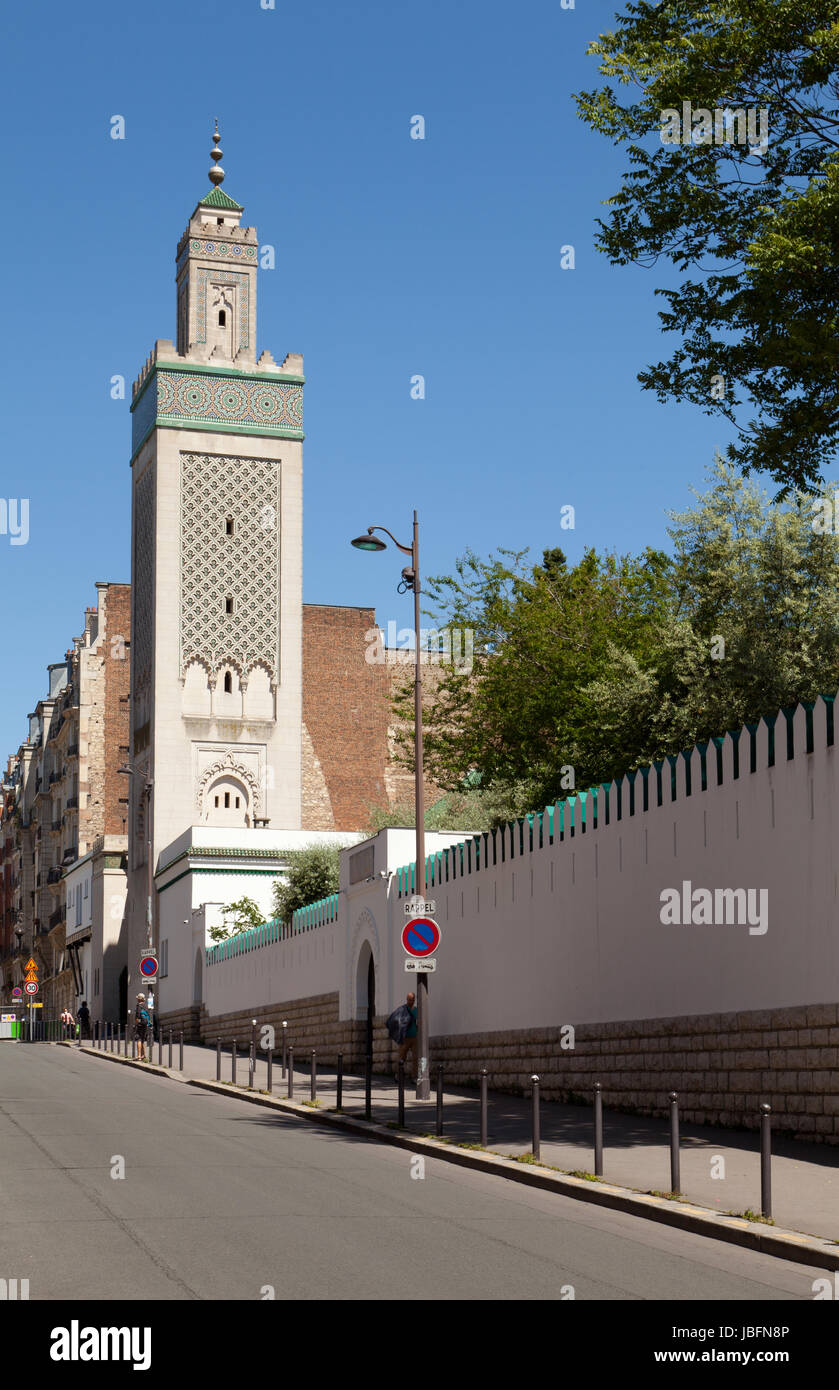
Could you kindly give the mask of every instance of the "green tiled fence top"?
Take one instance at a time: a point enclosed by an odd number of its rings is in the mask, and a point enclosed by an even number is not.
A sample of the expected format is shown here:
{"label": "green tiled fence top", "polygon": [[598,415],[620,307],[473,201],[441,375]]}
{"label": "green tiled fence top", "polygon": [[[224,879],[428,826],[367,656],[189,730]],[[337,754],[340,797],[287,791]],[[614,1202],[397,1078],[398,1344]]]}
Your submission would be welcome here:
{"label": "green tiled fence top", "polygon": [[208,966],[218,964],[279,941],[291,939],[300,934],[335,921],[338,915],[338,894],[332,894],[318,901],[295,910],[290,922],[284,923],[275,919],[260,926],[238,934],[219,944],[206,950],[206,962]]}

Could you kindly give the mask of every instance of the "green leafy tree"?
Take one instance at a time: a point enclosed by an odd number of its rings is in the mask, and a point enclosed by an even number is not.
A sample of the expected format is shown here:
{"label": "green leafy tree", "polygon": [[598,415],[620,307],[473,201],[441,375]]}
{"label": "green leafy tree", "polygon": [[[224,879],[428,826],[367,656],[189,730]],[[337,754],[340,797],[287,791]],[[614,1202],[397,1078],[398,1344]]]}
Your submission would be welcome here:
{"label": "green leafy tree", "polygon": [[209,934],[213,941],[219,942],[263,924],[265,920],[265,914],[254,900],[246,896],[223,908],[224,924],[210,927]]}
{"label": "green leafy tree", "polygon": [[711,471],[711,487],[690,511],[673,514],[670,532],[675,547],[674,608],[660,628],[658,646],[651,659],[641,663],[631,654],[614,648],[611,661],[582,694],[590,701],[591,729],[598,732],[587,741],[588,765],[596,768],[598,779],[638,766],[799,703],[836,690],[839,679],[839,540],[834,529],[820,530],[821,510],[807,494],[797,494],[785,508],[770,504],[763,493],[720,458]]}
{"label": "green leafy tree", "polygon": [[288,863],[287,879],[276,879],[273,887],[273,904],[275,918],[284,922],[290,921],[293,911],[339,891],[339,846],[313,844],[297,850],[285,852],[284,856]]}
{"label": "green leafy tree", "polygon": [[[598,245],[615,265],[672,263],[680,282],[657,288],[669,307],[659,315],[664,329],[682,338],[670,358],[639,372],[639,381],[663,400],[689,401],[726,418],[738,431],[727,455],[745,471],[767,470],[785,494],[817,485],[839,439],[839,21],[836,0],[637,0],[617,16],[618,26],[589,45],[602,74],[615,83],[576,96],[580,116],[590,127],[626,149],[629,165],[618,192],[608,200],[609,221],[599,221]],[[727,128],[724,115],[712,131],[694,114],[688,143],[664,143],[671,111],[683,114],[685,101],[694,112],[768,112],[766,142],[753,145],[722,138]],[[755,117],[752,136],[763,134]]]}
{"label": "green leafy tree", "polygon": [[[601,674],[615,644],[646,661],[653,649],[659,624],[670,603],[671,561],[660,551],[648,550],[638,559],[586,552],[579,564],[570,568],[561,549],[545,551],[540,565],[527,567],[524,553],[501,552],[484,562],[470,551],[457,563],[455,575],[426,580],[427,591],[452,623],[474,630],[474,669],[470,672],[444,666],[423,715],[427,771],[443,787],[461,793],[468,778],[485,793],[481,810],[493,820],[492,800],[511,815],[566,795],[592,774],[590,768],[576,760],[584,745],[589,703],[580,696],[583,688]],[[406,754],[410,758],[409,695],[404,688],[395,708],[404,722]]]}

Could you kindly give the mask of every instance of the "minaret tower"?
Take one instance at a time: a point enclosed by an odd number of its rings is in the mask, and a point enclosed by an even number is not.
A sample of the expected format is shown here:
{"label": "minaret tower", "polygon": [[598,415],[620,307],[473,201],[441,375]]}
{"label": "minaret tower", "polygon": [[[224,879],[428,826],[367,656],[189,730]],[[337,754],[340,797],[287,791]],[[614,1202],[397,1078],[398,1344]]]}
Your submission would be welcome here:
{"label": "minaret tower", "polygon": [[128,947],[129,999],[146,933],[149,840],[153,873],[158,871],[167,846],[194,825],[235,831],[301,826],[302,356],[288,355],[279,368],[266,350],[257,358],[257,281],[259,253],[256,228],[241,226],[243,207],[223,190],[220,139],[216,126],[209,175],[212,188],[197,204],[176,250],[177,344],[159,339],[134,384],[132,407],[132,668],[130,922]]}

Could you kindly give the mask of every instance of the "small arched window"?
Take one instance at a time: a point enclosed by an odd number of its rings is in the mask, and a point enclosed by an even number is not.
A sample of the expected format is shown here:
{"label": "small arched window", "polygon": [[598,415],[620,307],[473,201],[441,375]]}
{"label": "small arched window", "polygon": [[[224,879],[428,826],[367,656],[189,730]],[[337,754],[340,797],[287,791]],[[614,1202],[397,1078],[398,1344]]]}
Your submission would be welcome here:
{"label": "small arched window", "polygon": [[232,516],[227,516],[225,526],[227,536],[232,536],[234,533],[234,522]]}
{"label": "small arched window", "polygon": [[226,672],[224,678],[224,693],[232,693],[232,677],[230,672]]}
{"label": "small arched window", "polygon": [[218,316],[218,322],[219,326],[226,326],[226,310],[220,310]]}
{"label": "small arched window", "polygon": [[233,613],[233,597],[226,597],[226,613],[229,615]]}

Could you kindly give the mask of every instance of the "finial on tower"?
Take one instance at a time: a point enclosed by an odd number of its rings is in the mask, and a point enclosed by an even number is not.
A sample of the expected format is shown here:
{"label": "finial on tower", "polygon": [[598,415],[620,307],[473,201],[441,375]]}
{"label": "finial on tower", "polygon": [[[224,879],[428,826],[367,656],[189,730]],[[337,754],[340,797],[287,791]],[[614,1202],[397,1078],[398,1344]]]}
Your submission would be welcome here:
{"label": "finial on tower", "polygon": [[[225,176],[225,172],[219,163],[212,165],[209,171],[209,177],[212,184],[218,187],[223,181]],[[215,161],[221,161],[223,151],[219,148],[220,136],[218,132],[218,122],[216,119],[215,124],[215,132],[212,137],[215,147],[211,152],[211,158]]]}

